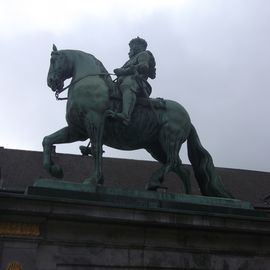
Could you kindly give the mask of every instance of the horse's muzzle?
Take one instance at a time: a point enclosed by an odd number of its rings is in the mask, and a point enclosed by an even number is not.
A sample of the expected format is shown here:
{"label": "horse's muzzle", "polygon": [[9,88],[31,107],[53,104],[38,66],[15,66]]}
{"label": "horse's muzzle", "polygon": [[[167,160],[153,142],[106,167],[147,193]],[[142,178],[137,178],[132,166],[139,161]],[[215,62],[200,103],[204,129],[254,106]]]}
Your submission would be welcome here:
{"label": "horse's muzzle", "polygon": [[56,88],[54,86],[53,79],[51,78],[47,78],[47,83],[48,87],[49,87],[54,91],[56,91]]}
{"label": "horse's muzzle", "polygon": [[59,80],[55,80],[51,77],[47,79],[47,84],[52,90],[53,91],[55,92],[57,90],[62,90],[64,86],[64,82]]}

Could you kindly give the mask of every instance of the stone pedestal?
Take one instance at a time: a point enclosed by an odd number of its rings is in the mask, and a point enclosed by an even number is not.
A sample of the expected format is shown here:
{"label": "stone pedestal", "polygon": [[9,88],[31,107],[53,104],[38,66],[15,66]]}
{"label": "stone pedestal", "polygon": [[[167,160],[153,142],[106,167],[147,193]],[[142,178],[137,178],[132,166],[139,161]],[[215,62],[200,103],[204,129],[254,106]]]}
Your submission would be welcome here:
{"label": "stone pedestal", "polygon": [[[104,191],[89,199],[78,196],[82,191],[70,191],[59,197],[59,190],[55,189],[55,193],[49,191],[44,187],[33,187],[28,189],[28,193],[24,194],[4,192],[0,193],[0,269],[5,270],[13,263],[16,267],[11,269],[63,270],[80,270],[93,269],[97,270],[122,269],[153,269],[232,270],[270,270],[270,219],[267,213],[254,210],[245,203],[236,207],[230,207],[223,205],[212,206],[206,203],[202,206],[191,201],[179,201],[167,200],[167,204],[161,201],[159,197],[164,195],[159,195],[149,198],[143,196],[139,199],[126,195],[126,205],[124,195],[117,201],[118,192]],[[177,202],[177,208],[173,207]]]}

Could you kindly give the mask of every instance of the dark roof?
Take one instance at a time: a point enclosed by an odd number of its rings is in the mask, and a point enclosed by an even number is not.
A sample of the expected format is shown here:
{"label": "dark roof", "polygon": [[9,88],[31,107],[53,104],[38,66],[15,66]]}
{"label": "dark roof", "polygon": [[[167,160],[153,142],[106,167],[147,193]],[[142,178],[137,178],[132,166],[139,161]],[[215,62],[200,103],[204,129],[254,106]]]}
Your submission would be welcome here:
{"label": "dark roof", "polygon": [[[42,152],[19,150],[6,149],[0,146],[0,161],[1,175],[0,186],[5,189],[15,189],[24,190],[27,186],[31,185],[39,178],[53,178],[42,168]],[[248,201],[260,207],[266,207],[270,206],[270,173],[264,172],[223,168],[217,168],[217,172],[221,177],[226,188],[233,194],[235,198]],[[104,158],[104,171],[105,181],[104,185],[112,187],[117,187],[139,189],[143,189],[151,175],[159,166],[158,162],[112,158]],[[85,179],[90,176],[93,168],[93,159],[90,157],[68,154],[54,154],[54,160],[61,165],[65,173],[64,179],[68,181],[82,182]],[[181,181],[171,172],[166,179],[164,185],[168,187],[168,192],[182,192],[183,188]],[[192,192],[195,194],[200,194],[198,186],[192,172]],[[187,165],[190,170],[192,170],[191,166]]]}

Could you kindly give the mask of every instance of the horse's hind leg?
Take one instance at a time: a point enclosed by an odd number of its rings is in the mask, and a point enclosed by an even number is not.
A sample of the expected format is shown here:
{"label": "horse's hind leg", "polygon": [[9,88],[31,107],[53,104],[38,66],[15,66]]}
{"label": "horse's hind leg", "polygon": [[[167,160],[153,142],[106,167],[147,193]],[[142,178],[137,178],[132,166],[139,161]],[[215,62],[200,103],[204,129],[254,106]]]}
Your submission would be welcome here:
{"label": "horse's hind leg", "polygon": [[154,190],[154,191],[158,189],[162,184],[164,180],[165,170],[164,166],[163,166],[160,168],[152,174],[152,175],[149,182],[147,184],[145,188],[147,189],[145,190]]}
{"label": "horse's hind leg", "polygon": [[145,188],[147,189],[145,190],[157,190],[162,184],[164,180],[165,168],[164,164],[165,164],[167,159],[166,154],[163,150],[158,141],[145,149],[150,153],[152,157],[158,161],[163,164],[163,166],[153,173],[150,179]]}
{"label": "horse's hind leg", "polygon": [[178,155],[180,148],[180,143],[174,143],[177,141],[172,139],[171,137],[169,141],[165,139],[161,141],[163,143],[156,143],[145,149],[152,155],[153,159],[154,158],[163,164],[163,166],[153,173],[149,182],[146,187],[147,190],[157,190],[162,184],[164,180],[166,173],[167,175],[170,171],[174,171],[174,170],[177,166],[179,161],[179,157]]}
{"label": "horse's hind leg", "polygon": [[183,182],[184,184],[185,191],[187,194],[191,194],[191,188],[190,177],[190,173],[188,169],[183,165],[182,164],[182,160],[181,162],[180,157],[176,166],[175,166],[173,170]]}
{"label": "horse's hind leg", "polygon": [[[191,192],[190,178],[190,174],[187,168],[184,167],[180,158],[179,159],[179,154],[183,141],[182,137],[178,135],[179,136],[171,136],[171,140],[165,140],[164,143],[164,147],[167,151],[168,159],[167,163],[168,165],[168,170],[165,172],[167,173],[170,171],[174,171],[183,183],[184,185],[185,193],[190,194]],[[178,138],[180,137],[181,139]]]}
{"label": "horse's hind leg", "polygon": [[154,148],[153,146],[147,149],[148,153],[149,151],[153,157],[159,161],[164,164],[162,167],[153,174],[146,188],[149,190],[157,190],[161,185],[164,180],[165,175],[171,171],[175,172],[178,176],[184,183],[185,192],[189,194],[191,191],[189,175],[189,171],[183,166],[179,156],[180,149],[182,144],[184,140],[179,132],[177,134],[172,132],[168,132],[168,130],[164,129],[160,137],[160,143],[156,143]]}

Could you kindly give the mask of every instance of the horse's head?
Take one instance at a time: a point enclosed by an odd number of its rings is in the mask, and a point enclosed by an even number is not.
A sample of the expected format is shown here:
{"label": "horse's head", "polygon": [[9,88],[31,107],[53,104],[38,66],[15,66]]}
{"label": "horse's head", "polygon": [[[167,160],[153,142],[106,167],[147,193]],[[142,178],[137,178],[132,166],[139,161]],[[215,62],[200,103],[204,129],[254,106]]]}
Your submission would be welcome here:
{"label": "horse's head", "polygon": [[65,80],[70,77],[69,74],[70,73],[68,69],[69,65],[67,57],[64,52],[65,51],[58,51],[55,45],[53,45],[53,50],[51,54],[50,65],[47,78],[47,83],[48,85],[53,91],[60,90],[63,88]]}

